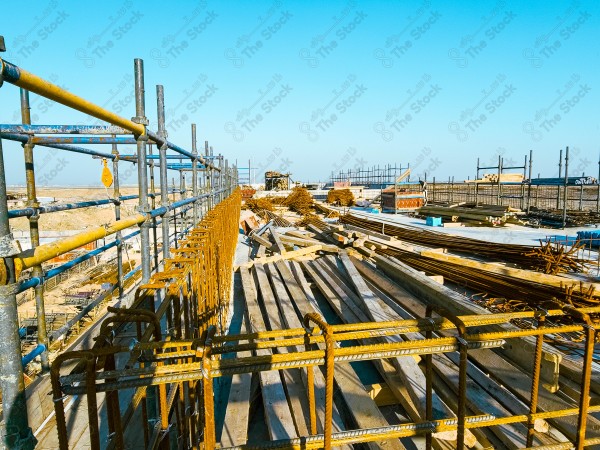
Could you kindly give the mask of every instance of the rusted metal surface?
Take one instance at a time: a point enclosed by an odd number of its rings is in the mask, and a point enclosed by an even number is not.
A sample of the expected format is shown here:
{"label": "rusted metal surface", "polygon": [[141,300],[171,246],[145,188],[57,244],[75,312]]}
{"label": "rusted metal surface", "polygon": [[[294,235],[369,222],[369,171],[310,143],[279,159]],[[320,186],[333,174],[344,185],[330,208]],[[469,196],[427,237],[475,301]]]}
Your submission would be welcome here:
{"label": "rusted metal surface", "polygon": [[[317,314],[306,315],[304,321],[305,329],[278,330],[227,336],[218,335],[218,322],[211,313],[206,315],[213,324],[204,324],[202,336],[194,332],[190,339],[147,342],[148,332],[134,347],[100,346],[89,351],[63,355],[60,361],[53,366],[53,390],[57,408],[57,419],[64,417],[61,398],[65,394],[95,395],[100,392],[110,393],[133,387],[141,389],[157,385],[172,393],[161,409],[161,418],[171,416],[167,427],[162,423],[163,433],[175,432],[197,440],[201,431],[205,448],[216,448],[213,379],[235,373],[248,373],[266,370],[286,370],[297,367],[324,365],[327,382],[324,434],[316,434],[311,412],[311,435],[296,439],[236,447],[247,449],[288,448],[319,448],[408,436],[427,435],[433,432],[459,430],[457,445],[459,449],[466,429],[514,423],[532,424],[535,420],[578,415],[581,431],[576,444],[578,448],[596,442],[596,438],[585,441],[585,419],[589,413],[600,411],[600,405],[589,406],[584,400],[577,408],[538,412],[531,406],[529,414],[498,417],[487,415],[467,415],[464,405],[467,349],[502,345],[505,339],[521,336],[522,332],[482,332],[480,327],[496,323],[505,323],[524,314],[520,313],[454,317],[445,311],[437,310],[442,317],[428,319],[339,325],[329,325]],[[427,355],[460,350],[459,404],[463,397],[457,418],[436,420],[426,417],[423,421],[373,429],[352,430],[334,433],[331,426],[333,391],[333,372],[336,361],[373,360],[392,356],[399,352]],[[404,333],[414,329],[428,334],[425,340],[395,342],[391,344],[367,344],[335,347],[340,344],[360,338]],[[188,383],[188,388],[183,390],[185,403],[201,413],[201,421],[195,425],[190,421],[177,421],[177,414],[172,414],[177,403],[173,391]],[[181,276],[190,276],[189,272],[173,266],[170,280],[165,273],[153,284],[141,288],[139,300],[150,291],[166,284],[167,279],[177,286]],[[288,351],[267,356],[252,356],[223,359],[225,353],[234,355],[243,350],[265,348],[266,344],[270,347],[285,347]],[[144,366],[127,365],[116,369],[104,362],[119,353],[131,354],[130,362],[144,354]],[[83,358],[85,371],[61,376],[57,373],[63,360]],[[599,312],[599,308],[550,310],[543,315],[572,315],[585,322],[587,314]],[[532,336],[543,336],[557,330],[544,326],[543,316],[532,312],[529,316],[538,318],[538,327],[525,331]],[[585,366],[581,386],[582,397],[589,395],[589,367]],[[457,336],[440,338],[431,335],[442,330],[456,330]],[[590,329],[591,337],[595,332],[584,323],[568,326],[582,330]],[[312,344],[326,343],[325,350],[312,350]],[[190,258],[180,257],[180,263],[192,263]],[[186,245],[188,253],[198,246]],[[215,308],[215,303],[205,302],[206,307]],[[93,377],[89,372],[89,367],[96,367]],[[308,328],[311,322],[317,324],[317,329]],[[173,291],[164,302],[172,300]],[[469,333],[472,327],[477,327],[477,332]],[[197,389],[198,383],[203,387],[200,393]],[[96,386],[88,386],[92,379]],[[313,396],[311,410],[315,408]]]}

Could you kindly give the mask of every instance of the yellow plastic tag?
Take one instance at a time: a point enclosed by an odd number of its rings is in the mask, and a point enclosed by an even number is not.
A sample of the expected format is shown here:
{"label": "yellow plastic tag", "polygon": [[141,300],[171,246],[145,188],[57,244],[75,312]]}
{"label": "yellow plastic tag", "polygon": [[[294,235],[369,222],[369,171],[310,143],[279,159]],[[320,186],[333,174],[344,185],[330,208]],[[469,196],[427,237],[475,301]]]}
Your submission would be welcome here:
{"label": "yellow plastic tag", "polygon": [[105,157],[102,162],[103,162],[103,166],[101,180],[104,186],[108,188],[112,185],[113,181],[113,177],[107,165],[107,161]]}

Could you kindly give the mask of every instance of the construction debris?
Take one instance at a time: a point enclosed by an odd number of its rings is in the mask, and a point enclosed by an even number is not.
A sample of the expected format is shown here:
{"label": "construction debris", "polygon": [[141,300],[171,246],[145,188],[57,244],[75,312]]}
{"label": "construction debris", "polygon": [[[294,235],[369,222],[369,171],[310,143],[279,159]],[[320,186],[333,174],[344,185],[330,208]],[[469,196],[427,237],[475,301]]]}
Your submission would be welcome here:
{"label": "construction debris", "polygon": [[426,217],[440,217],[446,222],[465,222],[471,225],[501,226],[507,223],[516,223],[521,224],[524,222],[520,219],[525,213],[520,210],[506,206],[486,205],[479,205],[462,203],[458,205],[431,205],[423,206],[418,209],[418,215]]}
{"label": "construction debris", "polygon": [[513,263],[522,268],[541,271],[548,273],[560,273],[566,271],[577,271],[581,269],[583,263],[576,258],[576,249],[572,252],[558,245],[541,248],[532,246],[503,243],[494,243],[432,231],[425,230],[420,228],[393,224],[359,218],[348,214],[340,217],[340,222],[382,233],[409,242],[432,248],[446,248],[461,253],[485,256],[496,260]]}
{"label": "construction debris", "polygon": [[355,199],[353,193],[348,189],[332,189],[328,191],[327,198],[327,203],[332,204],[338,206],[351,206],[355,204]]}
{"label": "construction debris", "polygon": [[312,208],[314,202],[312,197],[308,190],[304,188],[300,187],[295,187],[282,204],[288,207],[292,210],[300,214],[306,214],[310,212]]}

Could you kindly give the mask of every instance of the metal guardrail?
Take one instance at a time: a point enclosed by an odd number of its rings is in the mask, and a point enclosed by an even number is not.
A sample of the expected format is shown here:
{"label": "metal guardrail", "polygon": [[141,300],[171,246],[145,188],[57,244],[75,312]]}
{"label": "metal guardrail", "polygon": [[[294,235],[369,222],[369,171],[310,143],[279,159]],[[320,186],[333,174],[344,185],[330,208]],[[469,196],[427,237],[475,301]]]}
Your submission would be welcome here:
{"label": "metal guardrail", "polygon": [[[169,340],[161,340],[154,325],[170,307],[199,308],[201,304],[189,303],[190,297],[169,294],[154,315],[136,316],[134,311],[122,320],[129,322],[141,321],[149,324],[134,347],[105,345],[88,351],[62,354],[52,366],[52,381],[61,450],[69,449],[63,402],[68,395],[85,395],[89,405],[101,393],[106,393],[109,435],[108,448],[122,447],[135,408],[151,409],[147,399],[142,400],[149,389],[158,389],[156,426],[145,431],[145,448],[156,448],[159,441],[166,446],[173,440],[185,448],[216,448],[216,439],[213,379],[242,373],[307,368],[309,377],[315,366],[325,366],[326,389],[324,418],[320,418],[323,432],[317,432],[314,384],[308,383],[311,431],[307,436],[228,448],[246,450],[331,448],[335,446],[426,435],[428,449],[432,446],[431,433],[458,430],[457,448],[462,448],[466,429],[524,422],[530,431],[526,445],[531,449],[535,421],[577,415],[579,427],[576,442],[557,444],[556,448],[578,448],[599,443],[600,439],[586,439],[586,418],[589,413],[600,411],[600,406],[589,406],[591,364],[596,333],[588,315],[600,312],[600,307],[463,316],[454,316],[444,309],[428,310],[428,318],[421,319],[339,325],[328,325],[317,313],[304,317],[305,328],[267,331],[236,335],[218,335],[215,325],[205,327],[201,337],[187,336],[181,323],[175,325],[176,334]],[[433,420],[431,412],[432,386],[428,383],[426,414],[422,421],[376,428],[331,432],[335,361],[365,361],[407,355],[425,355],[427,376],[433,376],[431,355],[459,351],[458,416]],[[466,375],[468,352],[473,349],[500,347],[508,340],[524,336],[535,336],[537,344],[532,364],[532,387],[528,413],[502,417],[466,414]],[[576,330],[586,332],[585,350],[579,407],[539,412],[537,406],[543,339],[545,335]],[[183,257],[169,282],[155,280],[145,287],[149,290],[165,289],[169,292],[186,292],[187,280],[198,268],[198,263]],[[526,317],[537,322],[537,328],[487,332],[484,327]],[[358,344],[356,340],[400,335],[417,331],[426,335],[424,340]],[[97,409],[89,413],[91,448],[100,448],[97,426]],[[119,409],[119,391],[137,389],[130,407],[123,415]],[[582,323],[551,327],[545,326],[545,317],[571,316]],[[262,349],[282,349],[266,356],[240,356],[238,352],[256,351]],[[198,250],[193,238],[182,249],[181,255],[196,255]],[[72,360],[80,361],[78,368],[68,373],[61,373],[61,366]],[[116,367],[114,362],[121,352],[128,356],[127,364]],[[450,330],[450,335],[438,333]],[[143,415],[144,424],[149,417]]]}
{"label": "metal guardrail", "polygon": [[[196,144],[196,128],[193,124],[191,151],[166,139],[164,95],[163,86],[157,85],[158,132],[149,129],[145,111],[143,60],[134,61],[136,110],[134,119],[127,119],[67,91],[7,61],[0,58],[0,86],[11,84],[21,88],[21,124],[0,124],[0,384],[4,422],[0,428],[0,442],[10,448],[33,448],[35,441],[28,424],[19,336],[16,294],[30,288],[35,290],[39,344],[44,346],[41,357],[43,371],[49,370],[48,352],[49,340],[45,322],[44,282],[68,270],[78,263],[116,247],[117,253],[118,282],[115,288],[123,296],[123,283],[131,274],[122,274],[122,246],[124,241],[139,235],[141,240],[141,262],[142,282],[146,283],[162,261],[169,257],[171,238],[177,243],[190,227],[185,221],[197,224],[202,216],[227,196],[237,184],[237,168],[229,165],[222,155],[215,155],[205,141],[205,154],[199,154]],[[44,146],[59,150],[104,158],[111,162],[114,182],[112,198],[60,205],[40,206],[36,194],[34,146]],[[106,226],[96,228],[40,246],[39,214],[114,204],[115,221]],[[107,124],[95,125],[31,125],[29,91],[90,115]],[[27,197],[26,208],[8,211],[6,177],[2,143],[4,139],[20,142],[24,148]],[[44,271],[43,262],[112,234],[116,236],[114,241],[49,271]],[[137,163],[139,195],[121,196],[119,184],[119,165]],[[9,218],[28,217],[32,250],[23,252],[16,246],[11,233]],[[180,173],[179,200],[169,199],[167,170],[174,170]],[[121,202],[138,199],[138,215],[121,218]],[[119,145],[137,144],[136,155],[119,155]],[[31,277],[17,284],[20,272],[28,268],[32,269]],[[79,145],[111,145],[111,151],[105,152]],[[183,174],[190,170],[192,178],[192,189],[186,189]],[[163,241],[161,256],[158,250],[157,228],[161,225]],[[155,193],[154,168],[159,168],[160,189]],[[148,155],[148,144],[155,144],[159,150],[159,155]],[[140,228],[124,237],[122,232],[132,227]],[[167,155],[168,150],[176,153]]]}

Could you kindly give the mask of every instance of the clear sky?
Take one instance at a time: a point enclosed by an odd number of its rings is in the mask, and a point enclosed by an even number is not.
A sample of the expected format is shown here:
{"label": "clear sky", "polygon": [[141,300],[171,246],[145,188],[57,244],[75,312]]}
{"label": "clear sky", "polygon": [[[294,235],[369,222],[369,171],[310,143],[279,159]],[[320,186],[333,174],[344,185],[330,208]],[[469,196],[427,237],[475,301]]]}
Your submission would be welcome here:
{"label": "clear sky", "polygon": [[[143,1],[122,0],[91,3],[55,0],[26,3],[10,2],[2,6],[0,34],[5,35],[7,50],[3,58],[128,118],[134,115],[133,95],[133,58],[145,59],[146,106],[151,128],[156,129],[155,84],[164,84],[170,140],[190,148],[190,123],[198,125],[200,143],[206,140],[231,161],[247,168],[248,160],[262,172],[266,170],[290,171],[294,180],[326,180],[334,170],[389,164],[411,164],[414,176],[463,179],[474,176],[477,158],[491,166],[501,154],[507,164],[519,165],[532,148],[534,152],[534,176],[557,176],[559,148],[571,147],[570,173],[597,176],[600,149],[597,107],[599,99],[600,2],[596,1],[328,1]],[[53,152],[36,148],[38,184],[100,184],[101,163],[86,156]],[[88,117],[32,95],[34,124],[93,123]],[[20,122],[18,89],[6,83],[0,90],[0,123]],[[25,182],[21,146],[4,141],[9,184]],[[128,171],[126,182],[135,183],[136,171]]]}

